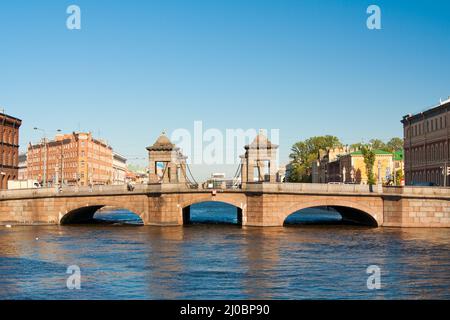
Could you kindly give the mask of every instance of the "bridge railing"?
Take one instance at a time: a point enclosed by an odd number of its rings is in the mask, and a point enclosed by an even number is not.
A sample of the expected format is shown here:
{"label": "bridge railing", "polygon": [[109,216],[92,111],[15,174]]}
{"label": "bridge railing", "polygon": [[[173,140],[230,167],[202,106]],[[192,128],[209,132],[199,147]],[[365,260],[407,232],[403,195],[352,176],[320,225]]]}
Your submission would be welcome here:
{"label": "bridge railing", "polygon": [[324,184],[302,183],[250,183],[245,186],[244,191],[253,192],[260,192],[303,193],[359,193],[357,194],[366,193],[381,192],[381,189],[376,186],[371,187],[367,185],[347,184]]}
{"label": "bridge railing", "polygon": [[450,197],[450,188],[446,187],[434,187],[412,186],[394,187],[383,187],[383,194],[388,195],[412,195],[431,196],[435,196]]}
{"label": "bridge railing", "polygon": [[[236,189],[226,190],[226,192],[248,192],[281,193],[326,194],[374,194],[398,196],[426,196],[450,198],[450,188],[436,187],[414,187],[410,186],[402,187],[387,187],[362,185],[344,184],[322,184],[300,183],[249,183],[242,189]],[[93,194],[96,195],[119,195],[132,193],[136,194],[159,193],[204,192],[210,192],[213,190],[207,189],[192,189],[184,184],[144,184],[134,186],[133,190],[129,190],[127,185],[116,185],[85,187],[65,187],[61,189],[53,188],[26,189],[8,190],[0,191],[0,200],[24,198],[52,197],[59,196],[80,196]]]}

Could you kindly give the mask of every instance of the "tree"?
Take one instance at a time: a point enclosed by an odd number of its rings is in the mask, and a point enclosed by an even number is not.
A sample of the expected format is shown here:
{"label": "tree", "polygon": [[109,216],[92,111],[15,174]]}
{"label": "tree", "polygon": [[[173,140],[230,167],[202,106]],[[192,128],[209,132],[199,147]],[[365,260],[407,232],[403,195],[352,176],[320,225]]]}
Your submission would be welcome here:
{"label": "tree", "polygon": [[398,137],[394,137],[386,144],[387,148],[386,152],[387,151],[394,152],[403,150],[403,144],[404,146],[403,139],[402,139]]}
{"label": "tree", "polygon": [[395,180],[396,178],[396,185],[399,186],[401,185],[401,183],[404,178],[403,172],[402,170],[398,170],[397,172],[396,170]]}
{"label": "tree", "polygon": [[368,184],[371,185],[375,185],[376,183],[374,175],[373,169],[375,162],[375,154],[373,150],[373,147],[369,145],[363,145],[361,149],[366,169],[366,173],[368,180]]}
{"label": "tree", "polygon": [[300,141],[294,144],[291,149],[289,169],[287,171],[287,181],[292,182],[311,182],[312,180],[311,174],[313,161],[317,160],[319,156],[319,152],[323,150],[325,151],[342,145],[338,138],[330,135],[324,136],[317,136],[309,138],[304,141]]}
{"label": "tree", "polygon": [[350,145],[350,148],[354,150],[360,150],[362,148],[363,144],[364,143],[358,142],[360,143],[355,143]]}
{"label": "tree", "polygon": [[385,143],[382,140],[378,139],[371,139],[370,142],[372,148],[378,150],[385,150],[387,147]]}

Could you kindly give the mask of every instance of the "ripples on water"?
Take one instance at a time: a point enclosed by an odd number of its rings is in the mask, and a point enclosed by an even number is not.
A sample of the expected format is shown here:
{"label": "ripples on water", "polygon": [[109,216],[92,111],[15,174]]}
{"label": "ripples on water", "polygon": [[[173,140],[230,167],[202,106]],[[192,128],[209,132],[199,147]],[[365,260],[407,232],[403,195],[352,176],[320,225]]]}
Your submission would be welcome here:
{"label": "ripples on water", "polygon": [[[281,228],[243,228],[233,225],[237,220],[235,208],[208,203],[194,206],[191,210],[193,225],[182,227],[156,227],[131,225],[140,223],[139,218],[125,211],[98,214],[95,218],[109,221],[113,218],[129,224],[73,226],[17,226],[10,229],[0,226],[0,299],[399,299],[404,298],[421,299],[425,298],[450,299],[450,229],[420,229],[370,228],[338,225],[285,227]],[[329,211],[308,210],[289,218],[307,223],[320,214],[322,220],[339,222],[340,217]],[[82,273],[82,291],[70,291],[66,287],[68,265],[79,265]],[[378,265],[382,272],[382,290],[370,291],[366,285],[367,277],[366,270],[369,265]]]}

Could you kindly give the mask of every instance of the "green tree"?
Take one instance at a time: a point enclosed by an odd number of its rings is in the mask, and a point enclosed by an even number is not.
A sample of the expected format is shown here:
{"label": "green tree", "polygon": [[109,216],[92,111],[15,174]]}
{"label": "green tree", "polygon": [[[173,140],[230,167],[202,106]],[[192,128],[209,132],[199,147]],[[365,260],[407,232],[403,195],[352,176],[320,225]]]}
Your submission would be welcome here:
{"label": "green tree", "polygon": [[362,143],[358,142],[360,143],[355,143],[350,145],[350,148],[354,150],[360,150],[362,148],[363,144],[364,143]]}
{"label": "green tree", "polygon": [[396,170],[395,180],[396,178],[396,185],[399,186],[401,185],[401,181],[402,181],[404,177],[403,172],[402,170],[398,170],[397,172]]}
{"label": "green tree", "polygon": [[378,139],[371,139],[370,142],[370,144],[373,149],[380,150],[385,150],[387,147],[385,143],[382,140]]}
{"label": "green tree", "polygon": [[368,180],[368,184],[371,185],[375,185],[376,183],[374,174],[373,169],[375,162],[375,154],[373,150],[373,146],[369,145],[364,145],[361,149],[362,154],[363,156],[366,169],[366,173]]}
{"label": "green tree", "polygon": [[391,152],[399,151],[403,150],[403,139],[402,139],[398,137],[395,137],[390,140],[389,141],[386,145],[387,149],[385,150]]}
{"label": "green tree", "polygon": [[295,143],[292,147],[290,157],[291,161],[287,173],[287,182],[311,182],[312,180],[311,174],[313,161],[317,160],[319,156],[319,152],[322,150],[328,150],[332,148],[342,146],[342,145],[338,138],[330,135],[324,136],[315,136],[305,140]]}

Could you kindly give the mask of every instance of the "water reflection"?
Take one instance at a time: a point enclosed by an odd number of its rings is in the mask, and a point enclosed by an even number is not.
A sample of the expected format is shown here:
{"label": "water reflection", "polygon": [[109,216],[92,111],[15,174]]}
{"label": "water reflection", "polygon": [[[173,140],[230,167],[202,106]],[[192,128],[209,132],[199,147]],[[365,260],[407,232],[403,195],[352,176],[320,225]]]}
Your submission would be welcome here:
{"label": "water reflection", "polygon": [[[125,225],[52,226],[0,228],[0,299],[273,299],[342,299],[427,298],[450,299],[450,229],[421,229],[369,228],[349,226],[301,226],[294,228],[255,228],[216,224],[212,225],[195,224],[185,227],[140,227]],[[369,291],[366,286],[367,277],[366,268],[373,264],[380,266],[382,273],[382,291]],[[66,290],[67,267],[74,264],[80,266],[82,273],[82,291]]]}

